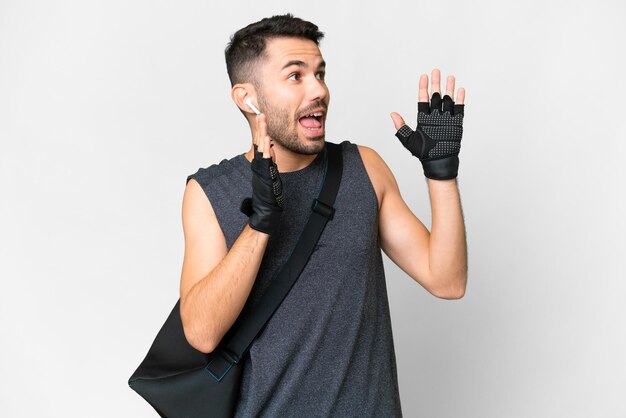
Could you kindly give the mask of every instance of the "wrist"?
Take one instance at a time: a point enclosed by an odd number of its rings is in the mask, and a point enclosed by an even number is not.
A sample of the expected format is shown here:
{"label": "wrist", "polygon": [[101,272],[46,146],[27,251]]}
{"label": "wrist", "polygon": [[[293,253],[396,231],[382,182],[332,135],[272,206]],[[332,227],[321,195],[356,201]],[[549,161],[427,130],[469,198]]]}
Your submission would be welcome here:
{"label": "wrist", "polygon": [[261,238],[266,238],[268,239],[271,235],[271,233],[264,230],[259,229],[250,222],[246,225],[251,233],[257,235]]}
{"label": "wrist", "polygon": [[458,175],[459,160],[458,155],[451,155],[443,158],[420,160],[423,166],[424,174],[428,179],[435,180],[448,180],[455,179]]}
{"label": "wrist", "polygon": [[438,180],[427,178],[426,178],[428,186],[443,190],[448,190],[446,189],[454,190],[458,188],[458,183],[456,178],[452,179],[444,180]]}
{"label": "wrist", "polygon": [[276,231],[280,223],[280,219],[282,214],[282,209],[278,210],[266,210],[266,208],[257,207],[250,217],[248,222],[251,228],[264,233],[268,235],[273,235]]}

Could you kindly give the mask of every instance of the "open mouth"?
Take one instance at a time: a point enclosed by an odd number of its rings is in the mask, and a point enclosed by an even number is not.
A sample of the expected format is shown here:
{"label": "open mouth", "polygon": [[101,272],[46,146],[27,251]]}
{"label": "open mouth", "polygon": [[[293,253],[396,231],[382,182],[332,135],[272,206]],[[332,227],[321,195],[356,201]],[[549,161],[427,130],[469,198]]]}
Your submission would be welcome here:
{"label": "open mouth", "polygon": [[320,110],[306,115],[300,118],[299,121],[300,125],[307,131],[311,133],[318,133],[322,131],[323,127],[322,119],[324,114]]}

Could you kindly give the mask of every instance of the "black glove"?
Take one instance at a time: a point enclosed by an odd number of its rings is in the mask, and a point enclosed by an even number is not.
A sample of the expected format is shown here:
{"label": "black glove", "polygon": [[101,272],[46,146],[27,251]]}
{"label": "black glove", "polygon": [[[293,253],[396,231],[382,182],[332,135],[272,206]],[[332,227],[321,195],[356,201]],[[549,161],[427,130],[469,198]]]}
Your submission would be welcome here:
{"label": "black glove", "polygon": [[252,228],[271,235],[275,230],[279,223],[284,205],[284,200],[282,182],[276,165],[271,158],[263,158],[263,153],[258,151],[256,143],[254,146],[254,157],[251,164],[252,174],[252,185],[253,193],[252,198],[247,198],[243,200],[240,208],[243,213],[250,217],[249,224]]}
{"label": "black glove", "polygon": [[458,173],[460,144],[463,130],[462,126],[464,113],[464,105],[455,105],[453,99],[446,94],[443,99],[443,108],[440,94],[436,92],[432,95],[430,107],[428,102],[418,102],[418,124],[415,131],[405,124],[397,131],[396,135],[402,143],[412,154],[420,159],[426,177],[435,180],[446,180],[456,178]]}

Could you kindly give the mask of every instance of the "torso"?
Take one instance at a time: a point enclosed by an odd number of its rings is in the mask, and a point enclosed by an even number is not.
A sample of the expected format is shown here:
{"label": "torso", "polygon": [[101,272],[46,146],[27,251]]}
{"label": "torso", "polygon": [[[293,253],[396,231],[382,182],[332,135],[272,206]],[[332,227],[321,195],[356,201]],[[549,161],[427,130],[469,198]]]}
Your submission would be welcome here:
{"label": "torso", "polygon": [[[401,416],[395,357],[383,265],[378,233],[378,209],[384,195],[384,186],[366,147],[359,147],[346,141],[342,144],[344,155],[344,173],[335,205],[335,218],[329,222],[305,269],[292,289],[251,348],[249,357],[244,364],[242,385],[236,416],[349,416],[396,417]],[[257,302],[276,272],[288,257],[308,217],[312,200],[318,193],[323,177],[321,158],[316,158],[310,165],[299,171],[282,173],[285,196],[289,197],[278,233],[271,237],[256,281],[244,310]],[[248,218],[237,210],[241,200],[251,194],[249,161],[242,154],[208,169],[197,178],[207,193],[225,236],[227,247],[231,247]]]}

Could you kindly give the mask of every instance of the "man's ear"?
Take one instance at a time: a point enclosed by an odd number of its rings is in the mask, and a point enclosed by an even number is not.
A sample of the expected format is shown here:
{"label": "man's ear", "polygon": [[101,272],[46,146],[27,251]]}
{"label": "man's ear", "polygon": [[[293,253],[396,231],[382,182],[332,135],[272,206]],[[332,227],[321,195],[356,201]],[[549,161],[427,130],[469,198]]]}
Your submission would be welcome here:
{"label": "man's ear", "polygon": [[231,96],[233,100],[242,112],[254,115],[253,110],[244,102],[248,98],[252,98],[252,102],[256,105],[256,90],[254,86],[250,83],[240,83],[234,85],[231,90]]}

